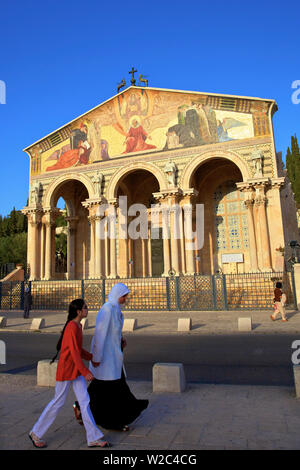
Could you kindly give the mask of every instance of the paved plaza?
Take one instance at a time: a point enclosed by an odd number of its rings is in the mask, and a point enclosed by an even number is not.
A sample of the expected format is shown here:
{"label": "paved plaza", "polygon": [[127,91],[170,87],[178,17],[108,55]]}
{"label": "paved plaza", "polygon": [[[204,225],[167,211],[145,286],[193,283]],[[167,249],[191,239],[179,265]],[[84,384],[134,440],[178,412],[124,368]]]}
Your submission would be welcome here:
{"label": "paved plaza", "polygon": [[[152,393],[152,382],[132,381],[128,378],[128,382],[136,398],[147,398],[150,402],[149,406],[132,425],[128,433],[103,430],[105,437],[114,444],[112,450],[143,450],[164,449],[168,450],[253,449],[300,449],[300,400],[295,397],[295,387],[275,386],[227,385],[202,384],[188,383],[184,393]],[[245,312],[164,312],[137,314],[125,312],[126,318],[138,318],[138,329],[127,335],[158,334],[221,334],[232,333],[248,335],[276,333],[300,333],[300,313],[288,311],[289,323],[279,321],[271,322],[269,316],[270,312]],[[37,387],[35,374],[4,374],[0,375],[0,449],[27,450],[34,449],[27,435],[29,430],[53,395],[54,387]],[[82,450],[99,451],[96,449],[87,449],[84,430],[74,419],[72,407],[74,396],[71,390],[65,405],[57,419],[45,436],[49,450]],[[40,331],[42,335],[60,331],[67,315],[62,312],[31,312],[31,317],[43,316],[46,320],[46,328]],[[24,320],[20,312],[7,312],[8,322],[5,331],[29,331],[30,320]],[[248,333],[237,332],[237,319],[242,316],[252,316],[253,330]],[[189,333],[177,333],[177,318],[192,317],[193,328]],[[93,334],[96,312],[89,312],[89,328],[83,334]]]}

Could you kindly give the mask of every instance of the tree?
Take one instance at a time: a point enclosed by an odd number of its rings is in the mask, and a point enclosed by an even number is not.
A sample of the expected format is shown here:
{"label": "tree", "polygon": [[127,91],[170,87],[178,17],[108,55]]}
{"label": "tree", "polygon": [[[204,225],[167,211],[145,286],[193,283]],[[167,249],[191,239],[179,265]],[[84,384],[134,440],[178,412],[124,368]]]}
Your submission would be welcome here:
{"label": "tree", "polygon": [[21,263],[26,267],[27,245],[27,218],[21,211],[17,211],[14,207],[9,215],[5,217],[0,216],[0,264],[14,263],[15,264]]}
{"label": "tree", "polygon": [[291,137],[291,147],[292,148],[288,147],[286,157],[286,164],[287,172],[297,204],[300,204],[300,155],[299,146],[297,140],[296,134]]}

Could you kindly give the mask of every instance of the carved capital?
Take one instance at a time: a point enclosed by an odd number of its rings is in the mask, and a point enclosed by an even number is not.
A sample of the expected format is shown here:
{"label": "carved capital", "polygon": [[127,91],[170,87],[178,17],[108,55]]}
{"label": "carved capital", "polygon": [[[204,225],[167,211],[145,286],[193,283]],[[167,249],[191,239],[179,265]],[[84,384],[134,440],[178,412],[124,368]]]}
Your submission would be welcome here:
{"label": "carved capital", "polygon": [[264,206],[266,205],[268,200],[267,197],[261,196],[257,196],[259,197],[256,197],[254,201],[256,207],[257,206]]}
{"label": "carved capital", "polygon": [[65,221],[66,219],[68,225],[68,229],[69,233],[71,233],[76,230],[77,225],[79,218],[80,217],[73,217],[70,216],[65,218]]}
{"label": "carved capital", "polygon": [[254,208],[253,207],[254,203],[254,199],[246,199],[244,202],[245,207],[248,209]]}
{"label": "carved capital", "polygon": [[172,204],[177,203],[182,196],[182,190],[179,188],[175,188],[171,189],[165,190],[157,193],[153,193],[153,195],[154,199],[161,203],[162,202],[168,202],[168,204]]}
{"label": "carved capital", "polygon": [[279,178],[275,178],[271,180],[271,184],[272,188],[281,190],[285,187],[286,183],[286,179],[285,177],[281,177]]}
{"label": "carved capital", "polygon": [[93,207],[101,204],[105,204],[107,203],[106,199],[102,196],[101,196],[97,198],[87,199],[81,203],[83,207],[87,208],[88,209],[93,208]]}

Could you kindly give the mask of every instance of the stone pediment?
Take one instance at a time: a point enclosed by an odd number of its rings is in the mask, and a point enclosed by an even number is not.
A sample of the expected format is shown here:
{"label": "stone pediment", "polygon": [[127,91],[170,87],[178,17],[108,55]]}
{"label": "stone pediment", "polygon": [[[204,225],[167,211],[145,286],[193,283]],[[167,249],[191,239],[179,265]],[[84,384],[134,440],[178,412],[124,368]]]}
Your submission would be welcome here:
{"label": "stone pediment", "polygon": [[157,152],[196,147],[252,138],[271,136],[271,115],[277,108],[275,101],[256,98],[172,90],[132,86],[111,98],[25,149],[31,158],[31,175],[51,174],[94,164],[105,165],[105,162],[138,154],[151,154]]}

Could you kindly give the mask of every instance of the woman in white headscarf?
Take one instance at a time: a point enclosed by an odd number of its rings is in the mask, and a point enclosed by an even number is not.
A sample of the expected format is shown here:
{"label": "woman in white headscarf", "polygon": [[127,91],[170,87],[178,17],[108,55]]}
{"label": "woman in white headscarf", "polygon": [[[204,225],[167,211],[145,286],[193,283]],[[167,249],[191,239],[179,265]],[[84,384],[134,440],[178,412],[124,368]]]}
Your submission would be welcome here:
{"label": "woman in white headscarf", "polygon": [[[108,301],[102,306],[97,315],[95,331],[91,345],[91,351],[93,355],[93,360],[90,364],[90,370],[95,378],[88,388],[90,399],[90,408],[97,424],[107,429],[112,429],[125,431],[129,430],[128,424],[134,421],[148,405],[148,400],[139,400],[135,398],[127,385],[123,369],[123,349],[126,345],[126,341],[122,338],[122,330],[124,317],[121,311],[121,306],[125,304],[129,290],[127,286],[122,283],[117,283],[111,290],[108,297]],[[76,401],[74,407],[76,417],[80,422],[80,410]]]}

